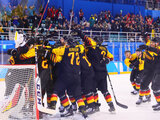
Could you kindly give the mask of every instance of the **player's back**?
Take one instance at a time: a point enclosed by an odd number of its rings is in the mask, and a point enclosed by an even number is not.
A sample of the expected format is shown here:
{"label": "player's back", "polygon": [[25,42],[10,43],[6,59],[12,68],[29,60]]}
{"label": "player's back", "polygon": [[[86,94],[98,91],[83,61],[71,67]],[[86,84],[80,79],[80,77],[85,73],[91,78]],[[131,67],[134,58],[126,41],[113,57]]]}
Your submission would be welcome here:
{"label": "player's back", "polygon": [[71,74],[76,73],[78,72],[79,74],[80,68],[80,59],[79,55],[80,49],[75,47],[67,47],[69,48],[65,48],[65,51],[60,65],[59,66],[59,72],[67,74]]}
{"label": "player's back", "polygon": [[105,50],[103,50],[98,47],[94,48],[96,49],[89,47],[91,48],[88,48],[87,56],[92,65],[94,69],[94,71],[104,71],[105,73],[106,69],[106,64],[101,63],[101,62],[103,59],[103,51]]}

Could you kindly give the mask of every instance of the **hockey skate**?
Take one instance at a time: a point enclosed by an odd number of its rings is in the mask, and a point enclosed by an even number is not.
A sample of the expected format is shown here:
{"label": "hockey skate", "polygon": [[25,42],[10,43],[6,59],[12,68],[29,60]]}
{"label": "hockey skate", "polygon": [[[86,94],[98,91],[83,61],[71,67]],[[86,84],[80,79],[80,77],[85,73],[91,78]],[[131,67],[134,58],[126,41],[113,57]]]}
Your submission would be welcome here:
{"label": "hockey skate", "polygon": [[131,91],[132,96],[133,95],[136,95],[140,92],[136,90],[132,90],[134,91]]}
{"label": "hockey skate", "polygon": [[59,109],[60,113],[61,118],[62,117],[66,117],[71,116],[73,115],[73,111],[71,106],[69,106],[65,108],[61,106]]}
{"label": "hockey skate", "polygon": [[110,107],[108,111],[110,112],[114,112],[115,110],[115,108],[113,102],[111,102],[107,105]]}
{"label": "hockey skate", "polygon": [[101,111],[100,110],[100,108],[101,104],[99,103],[95,103],[95,112]]}
{"label": "hockey skate", "polygon": [[77,110],[77,104],[72,105],[74,104],[71,105],[73,112],[76,112]]}
{"label": "hockey skate", "polygon": [[95,113],[96,112],[95,108],[95,104],[93,102],[92,104],[87,106],[86,109],[86,111],[88,115],[91,114]]}
{"label": "hockey skate", "polygon": [[56,108],[56,103],[54,102],[50,102],[52,103],[48,103],[48,108],[55,110]]}
{"label": "hockey skate", "polygon": [[155,107],[159,106],[159,103],[156,104],[151,107],[153,108],[157,108]]}
{"label": "hockey skate", "polygon": [[[160,111],[160,103],[159,103],[155,105],[153,109],[155,111]],[[152,107],[153,107],[153,106],[152,105]]]}
{"label": "hockey skate", "polygon": [[142,101],[145,102],[150,102],[151,100],[151,95],[147,95],[149,96],[145,96],[146,98]]}
{"label": "hockey skate", "polygon": [[139,105],[143,102],[142,98],[139,98],[137,102],[135,103],[138,105]]}
{"label": "hockey skate", "polygon": [[79,111],[85,119],[86,118],[88,117],[85,107],[86,106],[81,106],[80,108],[79,106]]}

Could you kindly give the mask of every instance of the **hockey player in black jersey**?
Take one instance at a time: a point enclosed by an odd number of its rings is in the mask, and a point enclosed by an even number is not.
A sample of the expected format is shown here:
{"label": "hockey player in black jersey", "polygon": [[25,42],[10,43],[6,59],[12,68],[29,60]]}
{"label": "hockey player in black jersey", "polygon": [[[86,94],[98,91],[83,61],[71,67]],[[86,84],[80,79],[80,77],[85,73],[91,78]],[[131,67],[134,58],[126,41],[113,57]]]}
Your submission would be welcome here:
{"label": "hockey player in black jersey", "polygon": [[[62,62],[59,65],[58,70],[58,74],[57,81],[56,81],[54,90],[56,91],[60,99],[61,103],[66,109],[65,108],[66,112],[65,114],[62,114],[62,117],[68,116],[71,111],[71,114],[69,115],[72,115],[72,111],[70,107],[70,105],[68,99],[65,94],[66,89],[68,94],[69,93],[72,94],[76,101],[79,107],[79,111],[81,112],[84,117],[88,117],[87,116],[85,108],[85,104],[82,98],[81,97],[81,88],[80,71],[80,60],[79,53],[81,53],[84,49],[84,48],[72,46],[69,41],[70,41],[71,38],[67,38],[67,45],[62,46],[54,49],[52,49],[52,54],[54,54],[54,56],[52,56],[54,59],[58,57],[60,57],[60,61],[58,62]],[[51,53],[47,54],[50,56],[49,54]]]}
{"label": "hockey player in black jersey", "polygon": [[134,95],[135,95],[139,93],[141,78],[143,73],[142,72],[144,64],[144,62],[141,58],[141,54],[139,53],[142,53],[141,50],[137,49],[136,52],[137,53],[131,54],[131,52],[127,50],[126,52],[125,50],[125,54],[126,58],[124,62],[125,62],[126,66],[127,66],[132,69],[131,73],[130,78],[131,83],[134,89],[134,91],[130,92]]}
{"label": "hockey player in black jersey", "polygon": [[152,66],[154,70],[154,72],[152,80],[152,87],[153,93],[155,97],[157,104],[152,106],[153,110],[156,111],[160,111],[160,83],[159,79],[160,75],[160,38],[156,37],[155,39],[154,37],[151,43],[152,46],[149,46],[143,45],[139,47],[141,48],[154,53],[154,58],[155,66]]}
{"label": "hockey player in black jersey", "polygon": [[[156,53],[152,51],[149,50],[151,49],[147,49],[146,48],[155,47],[156,43],[154,41],[154,39],[153,39],[150,44],[150,46],[147,45],[149,44],[145,45],[140,45],[139,48],[143,50],[144,49],[146,49],[144,52],[144,58],[145,56],[144,63],[144,71],[141,84],[139,94],[139,98],[137,102],[135,103],[138,105],[139,105],[143,102],[148,102],[146,101],[150,102],[151,101],[151,97],[149,85],[152,81],[154,76],[156,64],[155,61],[155,56],[157,56],[157,53]],[[143,101],[143,98],[145,95],[146,99],[146,100]]]}
{"label": "hockey player in black jersey", "polygon": [[110,93],[108,92],[107,83],[107,74],[106,64],[113,60],[113,55],[107,50],[108,49],[100,44],[102,43],[101,39],[95,37],[96,43],[92,38],[88,37],[81,32],[83,31],[77,30],[73,30],[78,33],[78,34],[82,39],[86,47],[88,47],[87,54],[88,59],[91,63],[93,67],[95,73],[94,80],[94,90],[95,98],[97,105],[96,103],[97,108],[99,106],[98,99],[97,89],[101,91],[104,96],[106,101],[108,104],[110,108],[109,109],[110,112],[115,111],[115,107],[114,107]]}

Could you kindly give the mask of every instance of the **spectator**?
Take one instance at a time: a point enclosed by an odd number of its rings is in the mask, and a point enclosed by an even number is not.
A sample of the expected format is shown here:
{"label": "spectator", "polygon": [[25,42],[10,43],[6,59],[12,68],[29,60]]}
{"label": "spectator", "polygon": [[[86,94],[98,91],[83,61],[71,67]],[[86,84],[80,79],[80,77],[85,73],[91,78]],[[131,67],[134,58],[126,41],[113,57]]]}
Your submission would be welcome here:
{"label": "spectator", "polygon": [[71,16],[72,18],[72,22],[74,19],[74,11],[72,10],[71,9],[69,15],[71,20]]}
{"label": "spectator", "polygon": [[56,11],[54,7],[52,7],[51,10],[51,18],[54,24],[55,22],[56,24]]}
{"label": "spectator", "polygon": [[29,11],[29,19],[33,24],[34,20],[34,8],[36,7],[32,6],[29,6],[28,13]]}
{"label": "spectator", "polygon": [[27,16],[24,16],[23,20],[24,24],[24,28],[29,28],[29,22],[27,18]]}
{"label": "spectator", "polygon": [[89,20],[91,30],[92,29],[95,23],[95,19],[93,15],[92,14]]}
{"label": "spectator", "polygon": [[27,6],[24,7],[23,15],[25,16],[29,16],[29,12]]}
{"label": "spectator", "polygon": [[14,16],[12,16],[13,22],[14,25],[18,26],[19,24],[18,20],[19,18],[19,17],[16,11],[15,12]]}
{"label": "spectator", "polygon": [[47,17],[51,17],[51,10],[48,6],[47,15]]}
{"label": "spectator", "polygon": [[58,16],[58,24],[59,22],[62,26],[63,19],[63,15],[61,11],[59,11]]}
{"label": "spectator", "polygon": [[45,21],[45,27],[48,29],[51,23],[51,18],[47,16],[46,20]]}
{"label": "spectator", "polygon": [[6,12],[5,12],[2,20],[2,24],[4,24],[4,23],[9,21],[9,18]]}
{"label": "spectator", "polygon": [[18,21],[19,24],[18,25],[19,28],[23,28],[24,26],[24,24],[23,17],[20,17]]}
{"label": "spectator", "polygon": [[83,9],[80,9],[79,14],[79,18],[80,22],[83,20],[84,14],[82,10]]}
{"label": "spectator", "polygon": [[28,9],[29,13],[29,16],[33,16],[34,14],[35,7],[33,6],[29,6],[29,11]]}

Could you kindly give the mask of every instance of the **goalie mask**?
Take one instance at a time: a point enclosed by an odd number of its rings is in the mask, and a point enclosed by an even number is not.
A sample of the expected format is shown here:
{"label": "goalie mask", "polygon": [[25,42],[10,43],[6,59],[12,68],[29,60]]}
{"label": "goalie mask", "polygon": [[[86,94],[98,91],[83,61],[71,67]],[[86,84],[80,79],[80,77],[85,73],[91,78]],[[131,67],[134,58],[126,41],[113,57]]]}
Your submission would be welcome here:
{"label": "goalie mask", "polygon": [[15,42],[15,48],[22,47],[26,44],[25,38],[23,34],[24,33],[18,33],[16,30],[15,36],[15,40],[14,38]]}

